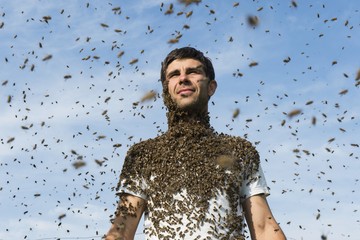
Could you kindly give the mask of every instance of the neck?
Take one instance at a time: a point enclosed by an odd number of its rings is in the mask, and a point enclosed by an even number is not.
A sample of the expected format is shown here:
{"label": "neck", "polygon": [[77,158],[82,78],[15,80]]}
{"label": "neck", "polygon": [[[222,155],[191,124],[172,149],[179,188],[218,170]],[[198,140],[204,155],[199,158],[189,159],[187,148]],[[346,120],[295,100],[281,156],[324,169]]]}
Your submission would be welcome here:
{"label": "neck", "polygon": [[189,134],[191,135],[206,134],[213,131],[213,130],[210,124],[210,119],[209,114],[206,107],[202,110],[192,109],[182,109],[177,106],[173,101],[168,92],[166,85],[163,93],[164,103],[168,110],[167,114],[168,124],[168,132],[172,134],[179,135],[185,135]]}
{"label": "neck", "polygon": [[208,112],[198,113],[200,112],[194,112],[196,113],[186,111],[178,110],[174,111],[171,111],[167,112],[168,124],[169,129],[174,128],[172,127],[177,127],[177,125],[182,123],[186,124],[186,123],[190,124],[203,125],[203,126],[208,128],[210,127],[209,118]]}
{"label": "neck", "polygon": [[200,135],[206,135],[210,134],[214,132],[210,124],[209,120],[210,120],[208,112],[204,112],[194,113],[181,110],[177,109],[178,110],[167,112],[168,124],[168,133],[175,137],[185,136],[192,137]]}

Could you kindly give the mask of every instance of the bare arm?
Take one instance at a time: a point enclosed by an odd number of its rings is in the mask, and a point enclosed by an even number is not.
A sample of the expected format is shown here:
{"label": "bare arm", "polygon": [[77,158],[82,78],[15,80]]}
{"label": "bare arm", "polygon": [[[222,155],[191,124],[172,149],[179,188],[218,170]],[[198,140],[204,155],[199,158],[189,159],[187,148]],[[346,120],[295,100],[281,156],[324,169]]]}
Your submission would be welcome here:
{"label": "bare arm", "polygon": [[246,219],[250,232],[252,240],[285,240],[286,238],[283,232],[278,224],[274,218],[272,214],[266,199],[264,195],[255,195],[245,200],[243,204],[243,208],[245,212]]}
{"label": "bare arm", "polygon": [[146,203],[144,199],[131,195],[127,194],[123,194],[121,197],[116,214],[115,218],[104,240],[133,240],[135,235],[138,224],[145,209]]}

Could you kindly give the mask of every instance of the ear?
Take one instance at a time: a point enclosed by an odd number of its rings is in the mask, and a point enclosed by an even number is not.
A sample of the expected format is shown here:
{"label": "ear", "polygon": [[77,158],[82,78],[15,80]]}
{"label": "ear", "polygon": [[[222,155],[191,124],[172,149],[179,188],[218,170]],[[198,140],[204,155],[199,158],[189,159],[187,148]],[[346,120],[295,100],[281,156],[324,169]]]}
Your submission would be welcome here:
{"label": "ear", "polygon": [[208,85],[208,96],[211,97],[215,92],[217,87],[217,83],[216,80],[211,80]]}

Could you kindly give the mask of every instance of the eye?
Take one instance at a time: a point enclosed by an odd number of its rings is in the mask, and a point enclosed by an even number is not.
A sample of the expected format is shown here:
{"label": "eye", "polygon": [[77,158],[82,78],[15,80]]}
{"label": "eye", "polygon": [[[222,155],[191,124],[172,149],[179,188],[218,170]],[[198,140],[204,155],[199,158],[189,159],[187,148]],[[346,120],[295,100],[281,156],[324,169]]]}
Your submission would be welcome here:
{"label": "eye", "polygon": [[179,73],[177,72],[173,72],[169,74],[168,73],[167,79],[170,79],[179,75]]}
{"label": "eye", "polygon": [[203,74],[204,73],[202,69],[200,68],[190,68],[192,69],[188,69],[187,74]]}

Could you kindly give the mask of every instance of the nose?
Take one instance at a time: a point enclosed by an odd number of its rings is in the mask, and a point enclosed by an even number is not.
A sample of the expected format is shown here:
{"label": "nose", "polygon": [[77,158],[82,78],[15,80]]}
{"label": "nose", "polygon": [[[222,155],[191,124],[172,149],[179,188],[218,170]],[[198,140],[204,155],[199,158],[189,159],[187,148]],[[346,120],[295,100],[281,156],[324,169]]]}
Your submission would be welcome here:
{"label": "nose", "polygon": [[188,75],[185,73],[181,73],[179,76],[179,83],[181,84],[188,83],[189,82]]}

